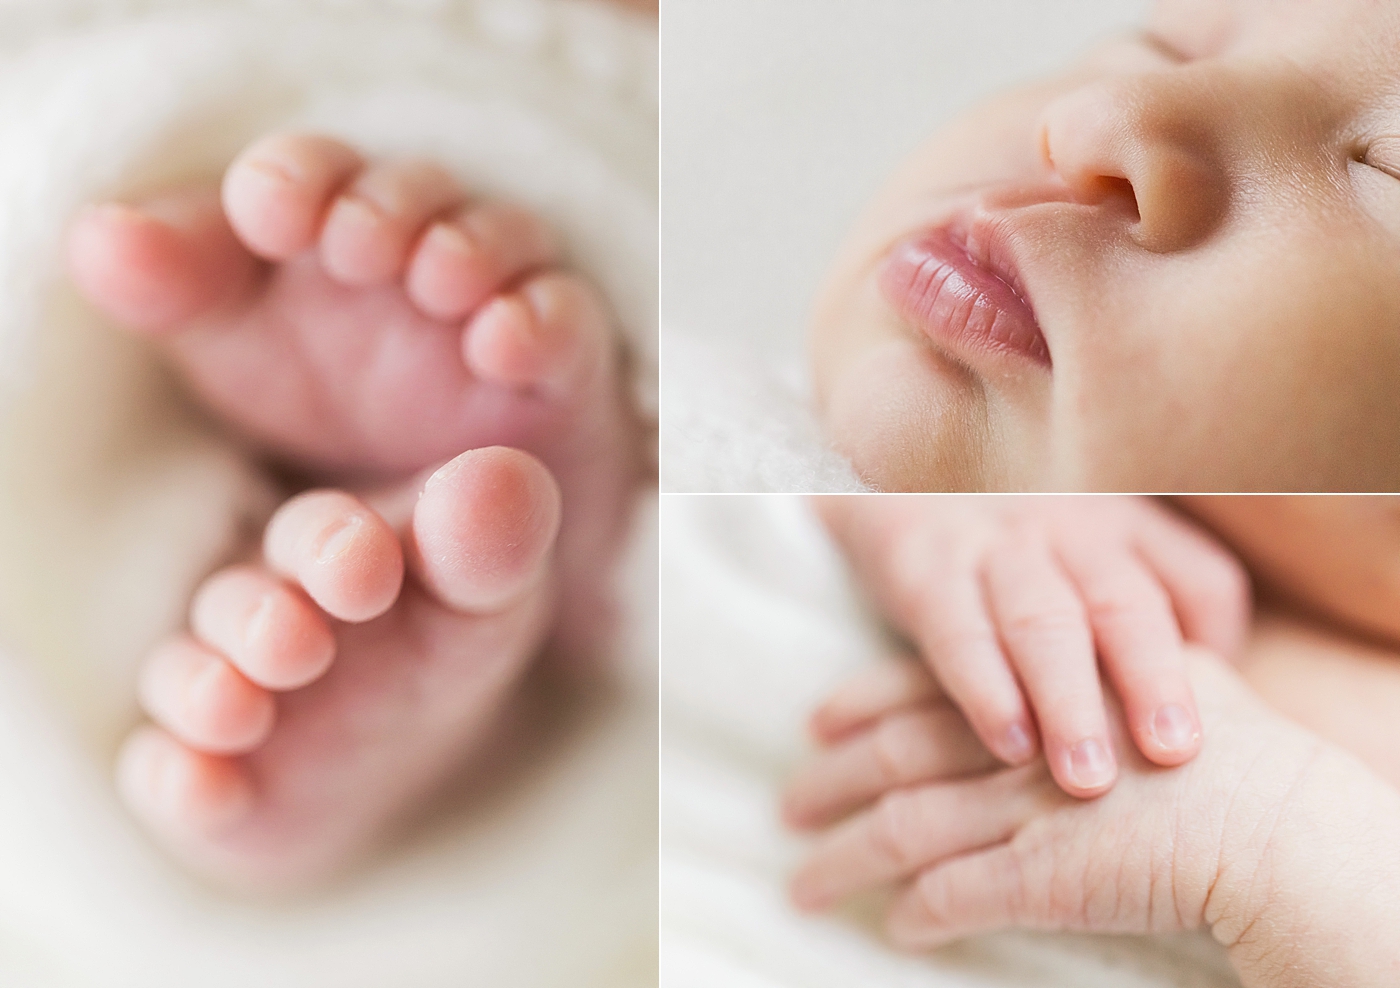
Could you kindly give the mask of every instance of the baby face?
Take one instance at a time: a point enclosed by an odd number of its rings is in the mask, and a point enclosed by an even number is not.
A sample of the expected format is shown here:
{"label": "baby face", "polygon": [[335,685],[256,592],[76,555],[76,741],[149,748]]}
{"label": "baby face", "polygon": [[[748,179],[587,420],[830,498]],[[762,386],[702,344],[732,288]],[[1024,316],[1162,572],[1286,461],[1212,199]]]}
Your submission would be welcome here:
{"label": "baby face", "polygon": [[865,213],[818,301],[813,333],[818,396],[832,439],[868,481],[883,489],[1396,489],[1400,477],[1400,3],[1379,0],[1162,0],[1146,33],[1104,46],[1061,77],[1014,91],[977,109],[917,150]]}

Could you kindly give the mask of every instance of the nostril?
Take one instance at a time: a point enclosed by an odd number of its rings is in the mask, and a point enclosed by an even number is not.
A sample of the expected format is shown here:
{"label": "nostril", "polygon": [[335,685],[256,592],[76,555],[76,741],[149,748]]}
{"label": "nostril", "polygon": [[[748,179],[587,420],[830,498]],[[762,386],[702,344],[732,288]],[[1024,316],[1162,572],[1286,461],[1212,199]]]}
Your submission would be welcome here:
{"label": "nostril", "polygon": [[1096,191],[1100,193],[1100,203],[1122,210],[1126,217],[1133,222],[1140,221],[1140,211],[1135,191],[1131,181],[1125,178],[1108,176],[1099,176],[1094,183],[1097,187]]}

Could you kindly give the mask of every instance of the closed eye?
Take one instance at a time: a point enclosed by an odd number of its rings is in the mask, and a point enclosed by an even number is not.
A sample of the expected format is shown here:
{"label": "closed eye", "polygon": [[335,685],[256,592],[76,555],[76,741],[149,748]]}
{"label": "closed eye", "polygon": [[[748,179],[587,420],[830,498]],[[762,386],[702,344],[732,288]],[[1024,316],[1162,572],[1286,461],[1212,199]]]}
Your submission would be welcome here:
{"label": "closed eye", "polygon": [[1372,140],[1366,147],[1354,157],[1357,162],[1400,181],[1400,137],[1387,136]]}
{"label": "closed eye", "polygon": [[1367,157],[1363,157],[1358,159],[1360,163],[1372,169],[1388,176],[1396,180],[1400,180],[1400,169],[1393,165],[1377,162]]}

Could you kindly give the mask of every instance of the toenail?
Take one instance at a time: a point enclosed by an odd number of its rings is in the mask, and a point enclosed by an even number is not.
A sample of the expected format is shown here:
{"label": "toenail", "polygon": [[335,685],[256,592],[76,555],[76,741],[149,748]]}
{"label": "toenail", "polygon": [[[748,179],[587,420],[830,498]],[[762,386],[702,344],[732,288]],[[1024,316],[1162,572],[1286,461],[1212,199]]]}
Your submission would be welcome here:
{"label": "toenail", "polygon": [[253,160],[244,162],[243,167],[269,185],[283,186],[296,184],[300,180],[299,176],[286,166],[269,160]]}
{"label": "toenail", "polygon": [[253,645],[262,637],[270,621],[274,603],[274,596],[271,592],[263,595],[256,607],[249,617],[244,637],[245,645]]}
{"label": "toenail", "polygon": [[323,564],[332,561],[345,552],[356,538],[364,523],[364,519],[358,515],[352,515],[347,520],[329,529],[322,535],[319,550],[316,556],[316,561]]}
{"label": "toenail", "polygon": [[1096,789],[1108,783],[1112,777],[1112,768],[1107,752],[1102,744],[1096,739],[1088,738],[1077,743],[1070,749],[1069,772],[1070,780],[1077,786],[1083,789]]}
{"label": "toenail", "polygon": [[208,710],[211,700],[217,697],[224,687],[223,678],[224,672],[219,661],[213,661],[193,676],[186,686],[186,702],[192,707],[202,710]]}
{"label": "toenail", "polygon": [[1177,704],[1168,704],[1158,710],[1153,721],[1153,733],[1161,747],[1170,751],[1179,751],[1187,748],[1198,738],[1198,733],[1192,720],[1185,708]]}
{"label": "toenail", "polygon": [[347,222],[353,226],[363,228],[377,227],[381,225],[382,219],[381,213],[375,208],[364,200],[348,196],[341,196],[334,208],[334,215],[338,222]]}
{"label": "toenail", "polygon": [[433,248],[457,254],[466,257],[474,257],[478,252],[472,239],[459,227],[442,222],[438,222],[431,227],[425,239]]}
{"label": "toenail", "polygon": [[440,483],[449,479],[459,471],[464,464],[465,456],[458,456],[438,468],[426,481],[420,495]]}

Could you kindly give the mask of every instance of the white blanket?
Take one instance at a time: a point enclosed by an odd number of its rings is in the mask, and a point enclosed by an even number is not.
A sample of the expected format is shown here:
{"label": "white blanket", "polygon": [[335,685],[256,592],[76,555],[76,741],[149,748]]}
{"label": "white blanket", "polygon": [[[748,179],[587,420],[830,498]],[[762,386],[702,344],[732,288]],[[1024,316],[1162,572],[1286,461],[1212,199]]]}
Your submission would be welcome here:
{"label": "white blanket", "polygon": [[377,152],[428,154],[456,169],[472,189],[528,202],[560,228],[572,261],[602,283],[634,348],[638,400],[655,409],[657,38],[647,22],[583,0],[0,0],[0,650],[0,985],[244,986],[646,985],[654,978],[654,507],[643,513],[629,569],[630,625],[618,648],[622,682],[612,696],[562,715],[514,786],[437,819],[386,859],[323,897],[274,908],[230,901],[193,884],[161,857],[114,803],[108,764],[116,742],[134,722],[133,665],[155,640],[181,624],[192,586],[223,554],[244,518],[264,516],[270,505],[256,474],[180,402],[149,351],[96,320],[63,280],[60,249],[65,226],[79,204],[218,173],[246,141],[272,127],[304,125],[339,134]]}
{"label": "white blanket", "polygon": [[801,497],[669,496],[662,499],[661,838],[663,988],[844,988],[851,985],[1006,988],[1226,988],[1239,985],[1218,946],[1206,934],[1153,938],[1074,937],[1010,933],[974,939],[922,958],[898,954],[883,944],[873,910],[805,918],[786,904],[784,879],[801,855],[802,842],[780,825],[776,806],[783,783],[805,753],[805,716],[832,686],[889,647],[850,585],[839,557]]}

